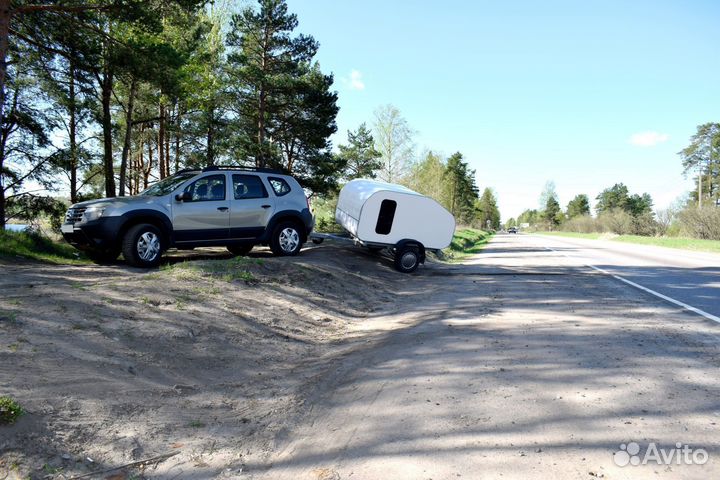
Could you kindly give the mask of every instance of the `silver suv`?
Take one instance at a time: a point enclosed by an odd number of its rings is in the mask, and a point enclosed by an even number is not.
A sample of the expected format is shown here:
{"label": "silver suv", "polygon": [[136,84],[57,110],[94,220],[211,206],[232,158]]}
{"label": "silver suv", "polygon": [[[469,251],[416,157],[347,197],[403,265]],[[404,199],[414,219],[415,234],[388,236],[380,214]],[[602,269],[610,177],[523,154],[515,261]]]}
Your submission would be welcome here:
{"label": "silver suv", "polygon": [[128,264],[139,267],[154,267],[159,264],[162,253],[168,248],[189,249],[202,246],[225,246],[234,255],[245,255],[257,244],[269,245],[275,255],[296,255],[312,230],[313,220],[304,191],[294,178],[272,170],[234,167],[209,167],[201,170],[193,169],[183,170],[157,183],[137,196],[111,198],[88,201],[72,205],[61,228],[64,238],[75,247],[86,252],[92,259],[100,263],[115,261],[121,252]]}

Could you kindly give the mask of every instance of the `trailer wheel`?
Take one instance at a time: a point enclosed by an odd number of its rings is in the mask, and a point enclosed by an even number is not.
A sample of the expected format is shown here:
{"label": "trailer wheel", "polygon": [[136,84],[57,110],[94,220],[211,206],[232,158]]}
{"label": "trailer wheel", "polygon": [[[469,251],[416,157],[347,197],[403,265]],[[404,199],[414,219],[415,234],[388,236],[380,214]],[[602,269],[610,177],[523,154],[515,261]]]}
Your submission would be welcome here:
{"label": "trailer wheel", "polygon": [[316,245],[319,245],[323,243],[324,239],[322,238],[312,238],[312,243]]}
{"label": "trailer wheel", "polygon": [[406,246],[398,248],[395,254],[394,261],[395,268],[402,273],[411,273],[416,270],[420,262],[420,258],[419,253],[416,247]]}

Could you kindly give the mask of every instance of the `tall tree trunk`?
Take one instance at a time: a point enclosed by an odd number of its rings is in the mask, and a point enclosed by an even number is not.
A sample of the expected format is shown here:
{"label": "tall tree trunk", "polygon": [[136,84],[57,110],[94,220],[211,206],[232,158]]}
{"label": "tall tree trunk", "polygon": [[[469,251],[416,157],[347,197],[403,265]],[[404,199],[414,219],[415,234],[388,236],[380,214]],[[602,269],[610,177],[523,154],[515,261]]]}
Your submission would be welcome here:
{"label": "tall tree trunk", "polygon": [[[4,125],[5,101],[5,84],[7,68],[7,56],[9,44],[9,31],[10,23],[13,13],[11,9],[11,0],[0,0],[0,125]],[[4,214],[2,217],[3,226],[4,228]],[[4,196],[2,203],[4,208]]]}
{"label": "tall tree trunk", "polygon": [[153,160],[152,141],[148,141],[148,162],[143,172],[144,179],[144,189],[148,188],[149,184],[149,175],[152,170]]}
{"label": "tall tree trunk", "polygon": [[214,124],[214,107],[208,108],[207,119],[207,161],[207,166],[212,166],[215,162],[215,150],[214,145],[215,139]]}
{"label": "tall tree trunk", "polygon": [[103,144],[104,148],[103,161],[104,168],[106,197],[110,198],[116,196],[112,145],[111,100],[113,84],[113,71],[107,64],[104,69],[101,88],[102,106],[102,116]]}
{"label": "tall tree trunk", "polygon": [[[164,146],[165,150],[165,159],[166,165],[165,169],[168,175],[171,175],[170,164],[170,130],[168,129],[168,125],[170,121],[169,117],[167,122],[166,120],[165,142]],[[167,116],[168,111],[165,115]]]}
{"label": "tall tree trunk", "polygon": [[262,168],[266,167],[266,161],[264,153],[265,127],[266,92],[264,85],[261,85],[258,103],[258,126],[257,124],[258,132],[257,138],[258,144],[258,158],[256,158],[256,166]]}
{"label": "tall tree trunk", "polygon": [[69,114],[70,118],[69,123],[70,163],[70,199],[73,204],[78,202],[77,193],[78,154],[77,143],[77,108],[75,82],[76,70],[74,61],[71,59],[69,63]]}
{"label": "tall tree trunk", "polygon": [[157,143],[158,145],[158,149],[159,169],[160,179],[165,178],[168,174],[165,169],[164,147],[165,131],[165,106],[161,103],[159,107],[159,124],[158,139]]}
{"label": "tall tree trunk", "polygon": [[120,184],[119,189],[119,196],[125,196],[127,170],[128,156],[130,151],[132,135],[132,123],[134,107],[134,102],[137,90],[137,79],[133,76],[131,80],[128,98],[126,114],[126,129],[124,138],[120,169],[120,175],[119,180]]}
{"label": "tall tree trunk", "polygon": [[178,110],[176,120],[175,143],[175,172],[180,171],[180,147],[181,125],[181,117],[182,111],[179,103],[178,106]]}

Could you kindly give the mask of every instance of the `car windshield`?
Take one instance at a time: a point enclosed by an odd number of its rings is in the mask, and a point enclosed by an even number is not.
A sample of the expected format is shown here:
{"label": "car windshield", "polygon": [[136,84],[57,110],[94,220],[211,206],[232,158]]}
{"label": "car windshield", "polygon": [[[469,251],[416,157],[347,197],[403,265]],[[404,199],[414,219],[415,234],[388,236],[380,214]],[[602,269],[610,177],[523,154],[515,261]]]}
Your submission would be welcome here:
{"label": "car windshield", "polygon": [[158,182],[146,190],[140,193],[140,195],[147,196],[161,196],[169,194],[185,181],[197,175],[199,172],[182,172],[166,178]]}

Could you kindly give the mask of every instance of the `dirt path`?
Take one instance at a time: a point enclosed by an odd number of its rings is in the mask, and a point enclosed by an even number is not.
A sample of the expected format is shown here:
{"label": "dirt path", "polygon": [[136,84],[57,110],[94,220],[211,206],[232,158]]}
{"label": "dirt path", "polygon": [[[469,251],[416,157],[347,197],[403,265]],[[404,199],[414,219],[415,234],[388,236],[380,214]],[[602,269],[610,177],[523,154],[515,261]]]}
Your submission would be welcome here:
{"label": "dirt path", "polygon": [[[353,250],[326,246],[305,251],[296,259],[275,259],[260,250],[249,261],[221,262],[200,258],[184,264],[173,260],[161,272],[145,272],[122,267],[52,267],[27,263],[2,264],[0,311],[0,389],[18,399],[31,412],[14,426],[0,429],[0,470],[20,478],[63,478],[176,450],[179,455],[143,469],[129,469],[118,478],[360,479],[531,478],[709,478],[718,473],[720,361],[716,327],[640,294],[526,240],[506,236],[497,238],[473,264],[465,266],[428,265],[411,277],[393,272],[388,262]],[[669,445],[680,442],[707,449],[711,459],[703,466],[615,467],[612,455],[621,443],[631,441]]]}
{"label": "dirt path", "polygon": [[[434,272],[435,279],[424,277],[426,301],[406,309],[416,321],[407,328],[390,331],[383,341],[346,360],[329,386],[317,391],[305,421],[295,429],[268,463],[247,466],[257,479],[326,479],[575,478],[715,478],[720,472],[720,401],[720,344],[716,325],[645,296],[606,276],[592,272],[526,238],[500,236],[470,265],[454,272]],[[705,450],[710,457],[705,465],[647,465],[618,467],[612,454],[633,440],[644,449],[651,442],[673,451],[677,442]]]}

